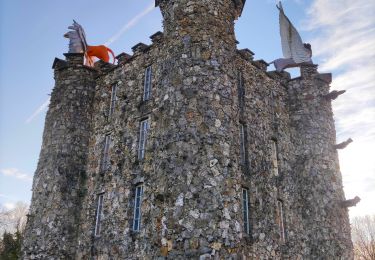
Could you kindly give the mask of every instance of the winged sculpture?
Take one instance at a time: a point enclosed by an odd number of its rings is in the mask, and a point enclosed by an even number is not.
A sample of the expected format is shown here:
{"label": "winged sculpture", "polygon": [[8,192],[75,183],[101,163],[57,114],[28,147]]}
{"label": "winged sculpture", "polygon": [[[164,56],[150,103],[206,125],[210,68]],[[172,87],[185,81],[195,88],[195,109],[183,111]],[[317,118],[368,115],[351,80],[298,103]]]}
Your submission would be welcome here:
{"label": "winged sculpture", "polygon": [[94,66],[95,57],[106,62],[109,62],[110,58],[108,53],[112,53],[111,54],[113,58],[113,64],[115,61],[115,55],[111,49],[103,45],[95,46],[91,46],[87,44],[85,32],[82,26],[73,19],[73,25],[67,28],[72,30],[64,34],[64,37],[70,39],[69,46],[69,53],[84,53],[86,60],[86,65],[90,66]]}
{"label": "winged sculpture", "polygon": [[282,49],[283,54],[284,58],[276,59],[267,65],[274,64],[276,70],[280,72],[287,68],[298,67],[304,64],[312,64],[312,52],[311,45],[307,43],[303,43],[301,37],[296,29],[285,14],[281,2],[277,6],[279,13],[280,32]]}

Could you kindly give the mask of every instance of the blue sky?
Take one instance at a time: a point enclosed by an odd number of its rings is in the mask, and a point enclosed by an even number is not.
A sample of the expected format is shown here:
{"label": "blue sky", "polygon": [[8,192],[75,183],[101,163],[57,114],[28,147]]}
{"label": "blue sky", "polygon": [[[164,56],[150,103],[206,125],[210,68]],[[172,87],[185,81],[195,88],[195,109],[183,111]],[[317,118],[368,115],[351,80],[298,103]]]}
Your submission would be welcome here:
{"label": "blue sky", "polygon": [[[74,18],[84,26],[90,46],[106,43],[118,54],[122,52],[131,53],[131,47],[139,42],[150,43],[149,36],[162,29],[162,17],[158,8],[153,8],[153,0],[116,0],[104,2],[96,0],[64,1],[36,0],[0,0],[0,206],[11,209],[17,201],[30,202],[32,177],[36,167],[41,145],[44,122],[48,99],[54,84],[51,66],[55,57],[63,58],[63,53],[68,51],[68,41],[63,35]],[[358,195],[363,199],[359,205],[350,211],[351,216],[375,214],[375,32],[375,2],[366,0],[283,0],[286,13],[300,32],[304,41],[312,43],[314,63],[319,64],[319,72],[334,72],[333,89],[346,89],[347,93],[333,102],[335,115],[338,143],[350,137],[354,139],[353,143],[340,153],[340,158],[345,190],[348,199]],[[277,9],[275,0],[247,0],[243,14],[236,24],[236,33],[240,48],[248,48],[256,53],[255,58],[270,61],[281,56]]]}

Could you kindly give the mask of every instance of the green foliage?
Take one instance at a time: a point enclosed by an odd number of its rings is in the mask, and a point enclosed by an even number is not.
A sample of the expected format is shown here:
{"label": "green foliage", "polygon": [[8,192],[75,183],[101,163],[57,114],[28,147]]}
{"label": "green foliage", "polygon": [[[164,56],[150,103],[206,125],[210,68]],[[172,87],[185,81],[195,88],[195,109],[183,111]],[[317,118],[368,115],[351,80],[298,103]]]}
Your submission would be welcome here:
{"label": "green foliage", "polygon": [[6,232],[3,235],[3,236],[0,241],[0,260],[15,260],[20,259],[21,253],[21,248],[22,234],[18,231],[17,231],[13,234]]}

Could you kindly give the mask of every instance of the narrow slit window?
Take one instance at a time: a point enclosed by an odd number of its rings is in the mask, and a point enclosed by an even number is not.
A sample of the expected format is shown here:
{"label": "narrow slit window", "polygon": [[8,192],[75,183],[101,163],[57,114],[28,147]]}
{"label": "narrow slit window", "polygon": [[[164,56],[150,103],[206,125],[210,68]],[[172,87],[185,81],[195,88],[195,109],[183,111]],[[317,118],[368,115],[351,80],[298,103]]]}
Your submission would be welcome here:
{"label": "narrow slit window", "polygon": [[98,197],[98,201],[96,213],[96,217],[95,232],[95,236],[100,236],[101,228],[101,222],[103,215],[102,217],[103,206],[103,202],[104,194],[99,194]]}
{"label": "narrow slit window", "polygon": [[246,234],[250,234],[250,230],[249,215],[249,204],[248,193],[248,189],[244,189],[246,188],[242,189],[242,194],[243,212],[243,216],[244,232],[246,232]]}
{"label": "narrow slit window", "polygon": [[243,75],[241,71],[238,71],[238,80],[237,78],[238,84],[237,82],[238,87],[238,91],[239,107],[241,112],[243,112],[244,108],[245,98],[245,90],[243,80]]}
{"label": "narrow slit window", "polygon": [[152,79],[152,70],[151,66],[148,66],[145,71],[144,88],[144,89],[143,101],[146,101],[150,99],[151,97]]}
{"label": "narrow slit window", "polygon": [[246,126],[242,123],[240,123],[240,159],[241,165],[246,166],[246,150],[247,152],[246,145]]}
{"label": "narrow slit window", "polygon": [[111,96],[110,108],[109,112],[109,116],[111,116],[114,112],[116,106],[117,96],[117,85],[114,84],[112,87]]}
{"label": "narrow slit window", "polygon": [[147,136],[149,128],[149,121],[150,120],[146,119],[142,121],[141,120],[140,127],[139,142],[138,155],[138,159],[140,160],[144,159],[147,140]]}
{"label": "narrow slit window", "polygon": [[277,201],[278,215],[277,213],[279,229],[280,237],[281,242],[285,243],[286,234],[285,236],[284,219],[283,204],[284,203],[280,200]]}
{"label": "narrow slit window", "polygon": [[277,146],[277,142],[274,140],[272,140],[271,143],[271,153],[272,159],[271,157],[272,163],[272,171],[275,176],[278,176],[279,174],[278,161],[278,157],[277,155],[278,151]]}
{"label": "narrow slit window", "polygon": [[134,231],[138,231],[140,230],[141,220],[141,208],[143,192],[143,184],[139,184],[141,185],[136,186],[135,193],[134,211],[133,224],[133,229]]}
{"label": "narrow slit window", "polygon": [[110,149],[111,139],[110,135],[106,135],[105,137],[104,148],[102,162],[101,168],[103,172],[104,171],[107,170],[110,164],[109,149]]}

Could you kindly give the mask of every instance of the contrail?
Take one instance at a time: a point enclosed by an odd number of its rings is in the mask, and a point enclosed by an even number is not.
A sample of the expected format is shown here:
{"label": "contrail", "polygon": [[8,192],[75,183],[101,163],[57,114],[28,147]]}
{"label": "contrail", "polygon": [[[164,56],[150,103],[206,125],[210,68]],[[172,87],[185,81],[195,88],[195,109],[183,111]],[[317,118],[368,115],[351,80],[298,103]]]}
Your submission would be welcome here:
{"label": "contrail", "polygon": [[[145,16],[149,13],[154,9],[154,3],[151,3],[148,7],[134,17],[128,22],[113,36],[107,41],[104,45],[108,46],[117,40],[126,32],[137,24],[141,18]],[[29,118],[24,122],[28,124],[31,122],[41,113],[48,107],[50,100],[50,98],[48,98]]]}
{"label": "contrail", "polygon": [[147,8],[140,13],[138,14],[134,17],[128,22],[113,36],[103,45],[105,45],[107,46],[111,44],[117,40],[126,32],[133,27],[138,23],[140,19],[149,13],[154,9],[154,3],[151,3]]}
{"label": "contrail", "polygon": [[31,122],[41,113],[47,108],[50,102],[50,97],[48,97],[48,99],[40,106],[38,108],[25,122],[27,124],[29,124]]}

